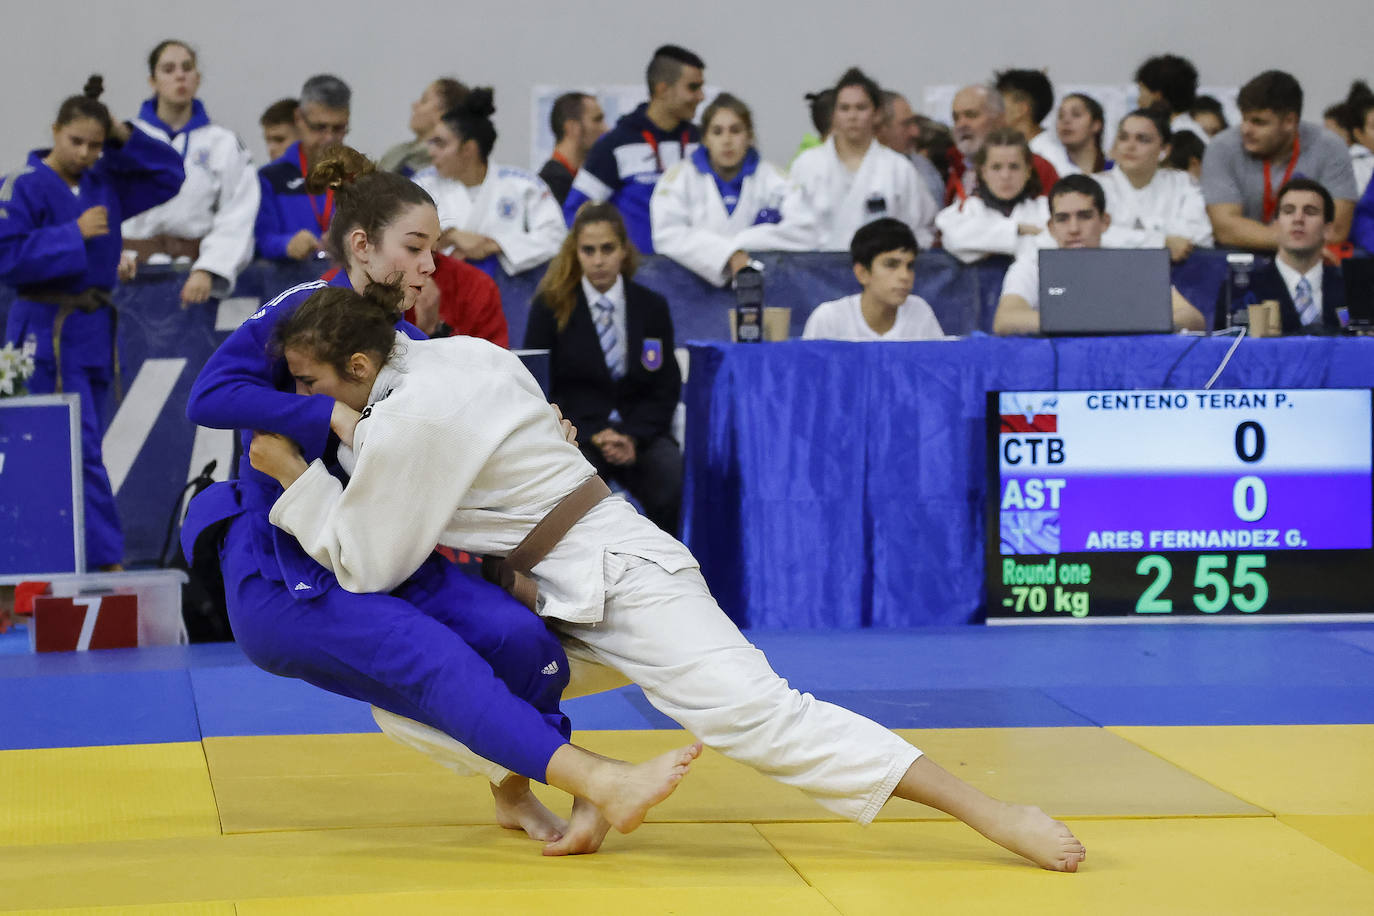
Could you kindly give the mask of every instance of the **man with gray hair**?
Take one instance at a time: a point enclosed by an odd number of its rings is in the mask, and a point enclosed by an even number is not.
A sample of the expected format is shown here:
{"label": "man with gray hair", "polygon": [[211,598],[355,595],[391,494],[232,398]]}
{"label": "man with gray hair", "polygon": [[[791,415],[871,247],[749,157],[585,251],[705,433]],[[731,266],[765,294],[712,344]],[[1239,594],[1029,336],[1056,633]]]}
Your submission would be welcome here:
{"label": "man with gray hair", "polygon": [[[977,178],[973,165],[973,160],[988,133],[995,128],[1004,126],[1005,112],[1002,94],[991,86],[977,84],[963,87],[954,97],[952,105],[952,118],[955,149],[951,152],[949,175],[945,197],[946,205],[963,201],[976,188]],[[1033,155],[1033,165],[1043,188],[1052,188],[1059,177],[1053,166],[1039,155]]]}
{"label": "man with gray hair", "polygon": [[940,172],[918,148],[922,130],[919,117],[914,112],[906,97],[899,93],[889,90],[883,90],[880,95],[879,122],[875,135],[882,144],[907,157],[912,163],[922,181],[930,191],[932,200],[941,201],[945,193],[945,181]]}
{"label": "man with gray hair", "polygon": [[287,148],[282,155],[259,170],[261,201],[255,229],[258,256],[271,259],[289,259],[301,261],[323,256],[322,237],[327,229],[332,208],[332,195],[311,195],[306,192],[305,179],[311,166],[328,148],[341,143],[348,131],[351,99],[351,89],[337,76],[323,74],[310,77],[302,87],[295,119],[299,140]]}

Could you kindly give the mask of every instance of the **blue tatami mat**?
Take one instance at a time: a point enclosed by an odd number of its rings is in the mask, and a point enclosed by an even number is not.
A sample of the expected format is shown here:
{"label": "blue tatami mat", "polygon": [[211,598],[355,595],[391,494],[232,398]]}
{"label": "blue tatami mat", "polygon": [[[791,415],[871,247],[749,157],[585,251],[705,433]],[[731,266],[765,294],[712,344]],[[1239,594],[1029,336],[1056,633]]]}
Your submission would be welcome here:
{"label": "blue tatami mat", "polygon": [[268,674],[242,659],[242,664],[230,667],[194,668],[189,673],[204,736],[363,733],[378,730],[367,704],[330,693],[299,680]]}
{"label": "blue tatami mat", "polygon": [[183,670],[66,674],[5,678],[0,684],[0,750],[195,741],[202,737],[187,671]]}
{"label": "blue tatami mat", "polygon": [[[748,634],[794,687],[865,714],[889,728],[921,728],[1125,725],[1356,724],[1374,721],[1374,625],[1223,625],[1148,625],[1023,628],[970,627],[899,631],[752,631]],[[377,729],[366,705],[257,670],[233,644],[32,655],[22,630],[0,636],[0,749],[182,741],[214,736],[372,732]],[[677,727],[632,687],[568,701],[565,708],[578,729],[649,729]]]}
{"label": "blue tatami mat", "polygon": [[1358,724],[1374,722],[1374,687],[1333,684],[1324,686],[1231,686],[1213,685],[1126,687],[1105,685],[1091,689],[1049,690],[1049,695],[1098,725],[1109,726]]}

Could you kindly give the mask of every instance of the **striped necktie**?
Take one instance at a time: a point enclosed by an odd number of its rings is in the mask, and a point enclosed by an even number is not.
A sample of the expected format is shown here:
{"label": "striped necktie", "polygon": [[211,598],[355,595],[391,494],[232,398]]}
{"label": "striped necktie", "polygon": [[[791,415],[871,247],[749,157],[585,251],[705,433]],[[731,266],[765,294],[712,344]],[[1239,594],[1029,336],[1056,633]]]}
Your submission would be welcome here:
{"label": "striped necktie", "polygon": [[595,303],[595,324],[607,367],[613,379],[619,379],[625,375],[624,355],[620,346],[613,318],[614,305],[608,298],[602,297]]}
{"label": "striped necktie", "polygon": [[1294,306],[1299,315],[1302,324],[1307,325],[1314,323],[1319,316],[1309,313],[1315,311],[1315,303],[1312,293],[1312,287],[1307,277],[1303,275],[1295,286],[1294,297]]}

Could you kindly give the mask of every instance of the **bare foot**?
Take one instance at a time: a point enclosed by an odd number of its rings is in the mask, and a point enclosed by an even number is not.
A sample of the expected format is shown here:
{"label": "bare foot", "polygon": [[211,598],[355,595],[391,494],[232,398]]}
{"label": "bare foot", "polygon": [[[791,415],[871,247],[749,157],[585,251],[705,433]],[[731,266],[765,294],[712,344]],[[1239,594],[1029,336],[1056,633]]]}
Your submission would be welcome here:
{"label": "bare foot", "polygon": [[1023,805],[1003,804],[1001,813],[980,830],[988,839],[1026,858],[1045,869],[1074,873],[1086,855],[1085,849],[1065,824],[1051,818],[1038,807]]}
{"label": "bare foot", "polygon": [[688,771],[691,763],[702,752],[702,743],[698,743],[668,752],[643,763],[634,765],[616,761],[606,761],[606,765],[595,778],[594,789],[588,794],[603,816],[620,832],[628,833],[640,826],[650,808],[666,799],[671,794]]}
{"label": "bare foot", "polygon": [[591,802],[581,797],[575,797],[571,817],[563,836],[556,841],[546,844],[543,850],[544,856],[556,856],[588,854],[598,851],[611,825]]}
{"label": "bare foot", "polygon": [[510,829],[522,829],[531,838],[547,842],[557,841],[564,836],[568,828],[568,823],[548,809],[530,790],[529,779],[512,774],[500,786],[492,785],[497,823],[501,826]]}

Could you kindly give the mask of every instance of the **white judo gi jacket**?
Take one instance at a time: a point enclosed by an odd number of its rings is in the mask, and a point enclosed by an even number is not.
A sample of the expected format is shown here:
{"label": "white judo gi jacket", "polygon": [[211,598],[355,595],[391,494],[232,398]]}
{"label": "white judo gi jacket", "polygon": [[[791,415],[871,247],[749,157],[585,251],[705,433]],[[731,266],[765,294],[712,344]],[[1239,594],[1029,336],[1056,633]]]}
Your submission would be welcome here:
{"label": "white judo gi jacket", "polygon": [[882,217],[896,218],[910,226],[921,248],[929,248],[934,242],[934,219],[939,208],[908,158],[872,140],[857,172],[851,173],[838,158],[833,136],[821,145],[802,152],[791,167],[788,193],[784,200],[780,231],[790,238],[794,247],[811,250],[848,250],[854,233],[865,224]]}
{"label": "white judo gi jacket", "polygon": [[1150,183],[1137,190],[1119,168],[1092,176],[1103,188],[1112,223],[1102,236],[1102,247],[1127,248],[1163,248],[1166,236],[1174,235],[1186,238],[1198,247],[1212,247],[1213,233],[1202,193],[1186,172],[1159,167]]}
{"label": "white judo gi jacket", "polygon": [[[352,460],[343,448],[339,455],[352,477],[346,489],[317,461],[278,499],[269,516],[352,591],[385,591],[410,575],[439,543],[483,554],[507,554],[555,504],[594,472],[576,447],[564,441],[555,412],[516,356],[483,340],[459,337],[414,342],[398,335],[401,351],[379,374],[356,432]],[[614,495],[585,515],[531,572],[540,589],[539,614],[554,619],[574,670],[570,691],[587,683],[578,668],[613,669],[641,686],[652,704],[715,749],[811,795],[822,806],[865,824],[872,820],[921,752],[875,722],[791,688],[713,601],[689,551]],[[388,734],[459,771],[476,770],[499,784],[504,772],[432,728],[379,711],[376,719]]]}
{"label": "white judo gi jacket", "polygon": [[125,239],[146,239],[161,235],[200,240],[200,253],[191,269],[207,271],[215,277],[211,294],[221,298],[229,294],[239,274],[252,259],[254,248],[254,227],[260,203],[260,183],[249,152],[234,132],[222,126],[207,122],[170,138],[162,128],[138,118],[133,123],[148,134],[171,144],[183,156],[186,178],[174,199],[124,221],[121,230]]}
{"label": "white judo gi jacket", "polygon": [[544,263],[556,255],[567,232],[561,209],[546,184],[535,175],[525,170],[492,162],[474,198],[462,182],[441,176],[433,166],[421,170],[412,178],[435,199],[442,230],[456,229],[490,237],[502,247],[499,259],[502,269],[509,275],[515,275]]}
{"label": "white judo gi jacket", "polygon": [[[975,194],[952,204],[937,215],[935,225],[940,232],[943,248],[963,263],[973,263],[993,254],[1019,256],[1053,244],[1048,232],[1049,209],[1046,196],[1020,201],[1007,217],[988,205]],[[1021,235],[1018,227],[1024,223],[1041,227],[1039,234]]]}
{"label": "white judo gi jacket", "polygon": [[[576,446],[564,442],[557,415],[517,356],[486,341],[462,336],[418,342],[397,334],[397,351],[375,380],[365,417],[358,423],[351,455],[341,447],[339,459],[351,476],[346,488],[317,460],[275,503],[269,520],[297,538],[307,553],[334,573],[345,590],[362,593],[391,591],[413,573],[438,544],[482,555],[509,553],[557,503],[595,472]],[[604,610],[604,552],[632,553],[672,572],[698,566],[687,549],[614,495],[590,511],[531,572],[540,589],[539,614],[573,622],[598,622]]]}
{"label": "white judo gi jacket", "polygon": [[704,151],[699,149],[688,158],[672,166],[659,180],[649,201],[654,252],[670,257],[717,287],[725,285],[730,280],[725,268],[735,251],[798,250],[802,246],[776,223],[787,188],[787,179],[771,164],[762,160],[743,178],[738,201],[733,212],[728,212],[714,174],[701,168]]}

